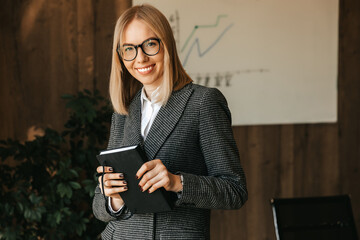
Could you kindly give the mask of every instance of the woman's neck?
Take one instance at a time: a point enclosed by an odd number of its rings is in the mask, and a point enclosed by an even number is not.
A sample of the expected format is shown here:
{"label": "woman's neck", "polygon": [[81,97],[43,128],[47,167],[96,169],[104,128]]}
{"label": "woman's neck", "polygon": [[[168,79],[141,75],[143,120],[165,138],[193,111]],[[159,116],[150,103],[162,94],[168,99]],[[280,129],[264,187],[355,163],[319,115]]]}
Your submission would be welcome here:
{"label": "woman's neck", "polygon": [[158,87],[159,86],[144,86],[145,93],[147,98],[151,101],[153,96],[155,95],[153,94],[157,91]]}

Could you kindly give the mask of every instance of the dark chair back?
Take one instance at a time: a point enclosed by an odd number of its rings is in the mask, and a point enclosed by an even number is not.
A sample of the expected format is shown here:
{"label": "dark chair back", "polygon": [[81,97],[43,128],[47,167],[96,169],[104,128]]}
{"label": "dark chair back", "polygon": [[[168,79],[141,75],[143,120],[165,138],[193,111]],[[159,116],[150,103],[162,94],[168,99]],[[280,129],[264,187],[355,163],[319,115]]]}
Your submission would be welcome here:
{"label": "dark chair back", "polygon": [[284,198],[272,199],[271,201],[273,212],[275,229],[277,240],[320,240],[324,239],[329,240],[356,240],[358,239],[352,211],[350,197],[347,195],[341,195],[339,196],[320,197],[300,198]]}

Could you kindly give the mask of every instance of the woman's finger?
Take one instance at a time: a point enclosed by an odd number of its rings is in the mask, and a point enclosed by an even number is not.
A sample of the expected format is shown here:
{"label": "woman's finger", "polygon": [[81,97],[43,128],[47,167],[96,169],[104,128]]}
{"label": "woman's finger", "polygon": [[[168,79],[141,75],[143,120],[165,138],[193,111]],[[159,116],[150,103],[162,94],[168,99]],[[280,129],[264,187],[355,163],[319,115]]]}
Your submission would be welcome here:
{"label": "woman's finger", "polygon": [[104,181],[109,180],[124,179],[124,174],[122,173],[108,173],[103,175],[104,177]]}
{"label": "woman's finger", "polygon": [[[163,180],[164,178],[167,183],[169,180],[169,179],[166,172],[159,172],[151,178],[150,178],[142,185],[139,184],[139,187],[140,185],[142,191],[145,191],[155,184]],[[149,172],[145,174],[143,178],[145,178],[151,172]]]}
{"label": "woman's finger", "polygon": [[106,167],[100,166],[98,166],[96,170],[98,173],[103,173],[104,171],[103,170],[105,169],[105,173],[112,172],[113,172],[113,168],[112,167],[104,166]]}
{"label": "woman's finger", "polygon": [[149,161],[143,164],[137,172],[136,174],[136,178],[139,179],[142,177],[145,172],[149,171],[155,167],[157,163],[156,160],[151,160],[153,161]]}
{"label": "woman's finger", "polygon": [[155,169],[158,173],[159,172],[163,170],[167,171],[166,167],[165,167],[160,159],[154,159],[156,160],[149,161],[143,164],[140,168],[136,174],[136,178],[140,178],[147,172],[151,171]]}
{"label": "woman's finger", "polygon": [[104,186],[109,187],[107,188],[111,188],[125,186],[127,185],[127,182],[124,180],[108,180],[104,182]]}
{"label": "woman's finger", "polygon": [[144,174],[141,179],[139,183],[139,186],[142,187],[150,180],[157,176],[160,173],[154,170],[157,168],[154,168]]}
{"label": "woman's finger", "polygon": [[103,181],[104,182],[108,180],[113,180],[124,179],[124,174],[122,173],[106,173],[108,174],[104,174],[98,177],[98,181],[100,185],[100,188]]}
{"label": "woman's finger", "polygon": [[[111,188],[112,182],[106,184],[107,181],[112,180],[123,180],[124,178],[124,174],[122,173],[105,173],[107,174],[102,174],[102,175],[98,177],[98,181],[101,192],[103,193],[103,188],[102,184],[104,183],[104,188],[109,187],[108,185],[110,185]],[[127,184],[126,181],[120,181],[125,185]]]}
{"label": "woman's finger", "polygon": [[[120,191],[121,192],[127,191],[128,187],[127,186],[127,181],[125,180],[121,180],[117,179],[115,180],[104,180],[103,185],[104,183],[104,192],[105,196],[117,198],[121,198],[119,195]],[[119,177],[118,173],[116,176]],[[102,188],[100,185],[101,191],[102,189]],[[109,174],[105,174],[105,176],[107,175]],[[111,175],[110,173],[109,175]],[[101,185],[101,183],[99,184]]]}
{"label": "woman's finger", "polygon": [[127,186],[122,186],[124,187],[117,187],[109,188],[105,188],[105,196],[118,198],[120,192],[124,192],[128,190]]}
{"label": "woman's finger", "polygon": [[169,184],[169,178],[164,178],[162,179],[151,186],[149,190],[147,191],[150,193],[151,193],[158,189],[162,187],[168,186]]}
{"label": "woman's finger", "polygon": [[[140,183],[139,181],[139,186],[143,192],[144,191],[145,191],[151,186],[155,183],[159,181],[163,178],[168,176],[168,172],[167,169],[159,159],[155,159],[157,160],[150,161],[148,165],[144,164],[143,169],[149,169],[142,177]],[[142,169],[139,170],[141,173]]]}

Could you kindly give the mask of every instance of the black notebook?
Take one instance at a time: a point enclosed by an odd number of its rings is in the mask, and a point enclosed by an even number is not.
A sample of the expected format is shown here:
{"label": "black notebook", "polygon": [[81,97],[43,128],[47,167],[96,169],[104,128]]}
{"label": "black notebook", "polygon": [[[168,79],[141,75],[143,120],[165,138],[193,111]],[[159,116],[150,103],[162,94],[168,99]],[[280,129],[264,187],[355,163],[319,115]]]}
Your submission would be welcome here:
{"label": "black notebook", "polygon": [[128,190],[120,193],[120,195],[124,201],[127,208],[129,208],[132,213],[152,213],[168,211],[172,209],[173,203],[171,199],[171,194],[162,188],[158,189],[150,194],[146,191],[142,192],[139,187],[140,179],[136,179],[136,174],[144,162],[146,162],[147,158],[143,150],[139,145],[103,151],[97,156],[100,165],[112,167],[115,173],[124,173],[124,178],[127,182]]}

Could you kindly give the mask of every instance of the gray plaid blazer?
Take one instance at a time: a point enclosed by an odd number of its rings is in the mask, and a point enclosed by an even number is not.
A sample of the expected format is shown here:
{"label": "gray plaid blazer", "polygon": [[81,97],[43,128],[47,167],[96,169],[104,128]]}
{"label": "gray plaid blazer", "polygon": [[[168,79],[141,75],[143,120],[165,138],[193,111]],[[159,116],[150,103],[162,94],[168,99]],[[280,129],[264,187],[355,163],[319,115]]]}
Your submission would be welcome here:
{"label": "gray plaid blazer", "polygon": [[141,110],[140,91],[129,106],[129,115],[125,116],[113,113],[108,149],[138,144],[142,144],[149,159],[160,159],[171,173],[181,173],[183,177],[183,191],[180,197],[176,200],[174,209],[169,212],[150,214],[131,214],[125,205],[119,217],[113,217],[107,213],[105,201],[98,186],[96,189],[93,204],[93,211],[96,218],[108,223],[102,234],[102,239],[209,239],[210,209],[239,209],[247,199],[247,192],[244,172],[240,164],[238,150],[233,135],[231,125],[231,116],[226,100],[219,90],[212,88],[208,88],[194,84],[189,84],[180,90],[173,92],[166,105],[161,108],[144,142],[141,135]]}

